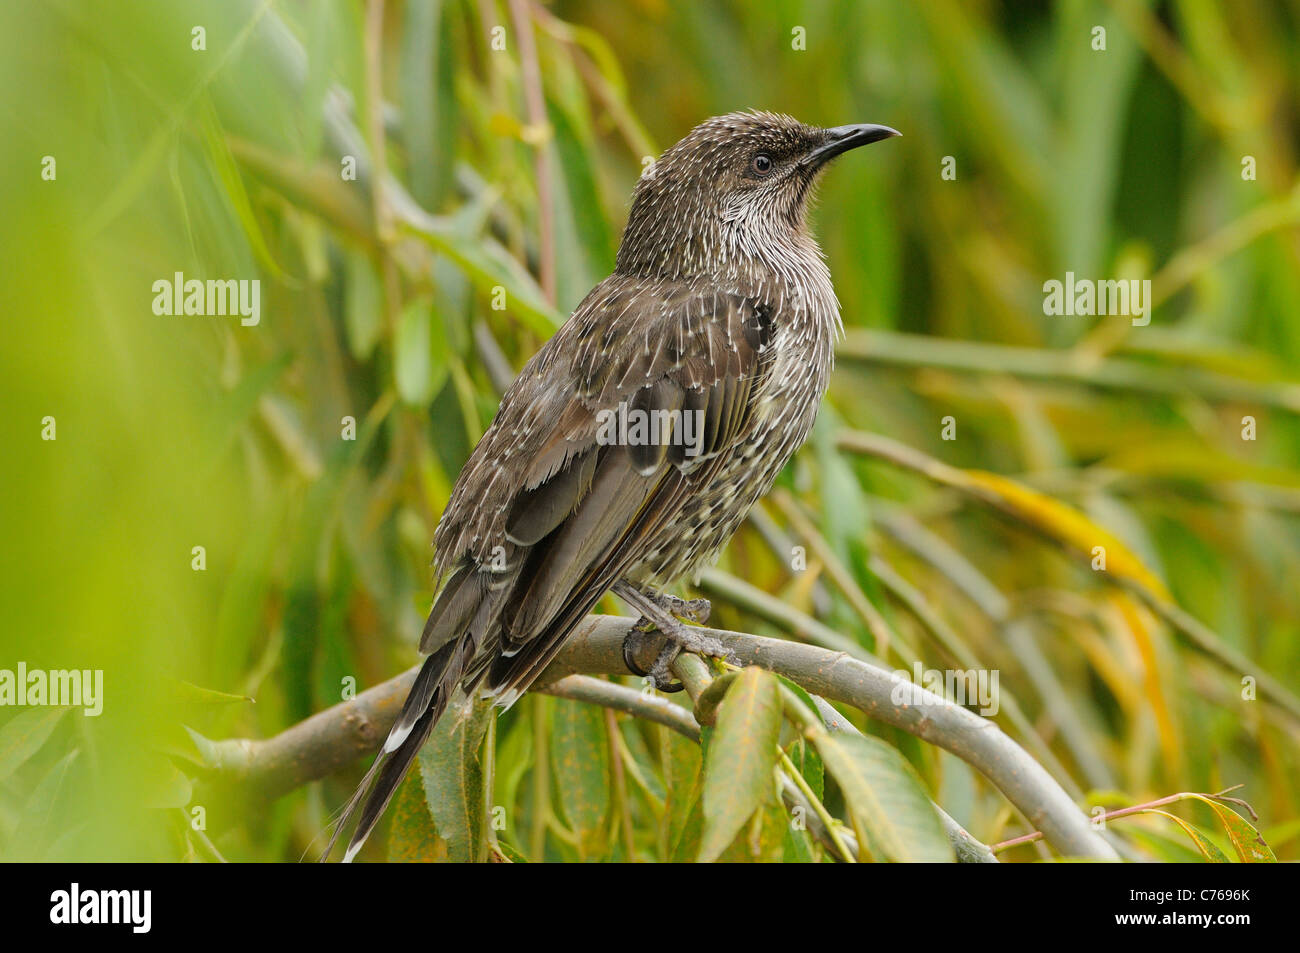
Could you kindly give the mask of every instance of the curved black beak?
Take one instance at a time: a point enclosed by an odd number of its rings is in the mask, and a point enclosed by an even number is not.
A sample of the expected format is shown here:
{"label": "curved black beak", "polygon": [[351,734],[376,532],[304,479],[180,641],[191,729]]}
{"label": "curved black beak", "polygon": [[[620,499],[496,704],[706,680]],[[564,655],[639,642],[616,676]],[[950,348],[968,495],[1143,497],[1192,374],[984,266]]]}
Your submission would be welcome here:
{"label": "curved black beak", "polygon": [[849,150],[885,139],[902,135],[896,130],[887,126],[871,124],[851,124],[824,129],[826,140],[807,154],[802,161],[806,165],[818,166]]}

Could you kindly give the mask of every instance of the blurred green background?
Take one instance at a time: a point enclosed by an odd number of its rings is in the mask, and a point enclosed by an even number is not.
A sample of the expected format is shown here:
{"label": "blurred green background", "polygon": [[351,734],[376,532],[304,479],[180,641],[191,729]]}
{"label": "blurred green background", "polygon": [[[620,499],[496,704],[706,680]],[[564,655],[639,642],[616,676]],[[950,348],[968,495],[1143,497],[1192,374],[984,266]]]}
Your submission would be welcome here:
{"label": "blurred green background", "polygon": [[[812,124],[889,123],[905,138],[849,156],[827,174],[813,225],[828,256],[848,331],[815,436],[702,584],[720,627],[790,635],[764,593],[899,665],[999,669],[1002,727],[1049,767],[1080,803],[1113,807],[1179,792],[1241,788],[1279,858],[1299,858],[1300,524],[1300,6],[1281,2],[771,2],[352,0],[49,0],[0,10],[0,305],[4,493],[0,497],[0,667],[104,669],[104,715],[0,709],[0,858],[298,860],[365,766],[266,803],[210,782],[182,725],[211,738],[266,737],[409,666],[431,596],[430,539],[459,468],[496,409],[500,373],[517,370],[612,263],[632,188],[643,164],[705,117],[740,108],[781,110]],[[530,859],[667,859],[672,787],[659,729],[533,695],[497,726],[494,803],[506,807],[508,849]],[[1003,798],[965,764],[909,737],[858,722],[903,750],[940,804],[986,843],[1027,832]],[[1075,275],[1153,279],[1153,321],[1044,316],[1042,283]],[[174,276],[261,280],[261,320],[154,314],[152,284]],[[974,494],[848,447],[851,430],[881,434],[957,467],[1007,476],[1087,515],[1036,508],[998,480]],[[1133,858],[1196,859],[1174,825],[1149,816],[1115,824]],[[1104,574],[1088,564],[1097,526],[1123,541]],[[1242,676],[1276,680],[1274,697],[1243,698]],[[376,837],[365,856],[423,856]],[[808,570],[790,570],[791,541],[809,545]],[[595,757],[596,774],[565,771],[573,753]],[[1043,857],[1032,845],[1005,852],[1006,861]],[[1204,807],[1172,809],[1210,829]]]}

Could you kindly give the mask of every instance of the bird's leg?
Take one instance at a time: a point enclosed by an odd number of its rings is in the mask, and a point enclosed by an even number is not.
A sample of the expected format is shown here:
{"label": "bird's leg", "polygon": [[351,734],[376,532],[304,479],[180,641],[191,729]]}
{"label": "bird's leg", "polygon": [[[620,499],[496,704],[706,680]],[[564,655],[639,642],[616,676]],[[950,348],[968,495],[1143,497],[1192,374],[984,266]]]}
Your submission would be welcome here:
{"label": "bird's leg", "polygon": [[[681,621],[681,617],[703,623],[708,617],[710,605],[705,599],[685,600],[666,594],[642,589],[620,580],[612,590],[640,613],[640,619],[629,631],[623,646],[625,664],[634,674],[651,677],[659,691],[674,692],[682,690],[683,685],[670,681],[669,670],[673,662],[682,651],[713,658],[730,658],[730,653],[720,640],[700,634]],[[650,669],[645,671],[637,662],[651,633],[658,633],[661,646]]]}

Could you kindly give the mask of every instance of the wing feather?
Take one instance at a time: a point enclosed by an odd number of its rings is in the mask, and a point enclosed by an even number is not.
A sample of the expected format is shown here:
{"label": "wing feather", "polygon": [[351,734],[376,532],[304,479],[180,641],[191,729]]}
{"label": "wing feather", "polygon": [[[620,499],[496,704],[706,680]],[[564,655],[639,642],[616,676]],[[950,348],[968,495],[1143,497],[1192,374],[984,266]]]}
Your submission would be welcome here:
{"label": "wing feather", "polygon": [[[596,288],[572,318],[526,367],[505,397],[496,420],[461,473],[437,536],[439,567],[454,573],[433,611],[444,620],[480,619],[464,606],[465,578],[495,572],[496,590],[482,596],[500,603],[490,625],[476,628],[477,653],[465,672],[466,684],[485,678],[487,689],[521,693],[550,660],[570,631],[625,571],[643,558],[653,538],[677,515],[687,494],[708,482],[746,429],[771,365],[771,314],[761,299],[674,282],[648,285],[615,275]],[[620,405],[675,421],[669,432],[676,443],[633,446],[601,443],[601,411],[617,414]],[[683,442],[688,435],[700,440],[698,453],[689,453]],[[507,569],[492,564],[492,553],[506,554]],[[437,626],[440,639],[448,625]]]}

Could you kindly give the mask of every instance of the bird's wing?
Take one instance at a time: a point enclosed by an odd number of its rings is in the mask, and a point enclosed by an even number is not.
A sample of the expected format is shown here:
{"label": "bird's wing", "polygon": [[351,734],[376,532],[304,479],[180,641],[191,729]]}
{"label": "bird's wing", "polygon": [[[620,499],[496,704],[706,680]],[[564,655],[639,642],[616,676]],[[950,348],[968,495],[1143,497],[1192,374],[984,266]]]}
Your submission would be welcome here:
{"label": "bird's wing", "polygon": [[[679,511],[685,494],[706,483],[746,427],[771,365],[771,311],[754,297],[701,289],[676,282],[634,282],[616,277],[597,287],[570,320],[524,370],[503,401],[496,420],[461,474],[438,534],[439,564],[456,568],[430,616],[421,647],[430,652],[468,632],[476,647],[464,677],[468,684],[486,676],[486,687],[497,692],[521,693],[552,659],[564,638],[621,575],[644,556],[651,540]],[[620,405],[662,421],[697,412],[703,424],[698,443],[688,448],[681,439],[634,445],[607,442],[611,430],[603,412],[617,416]]]}

